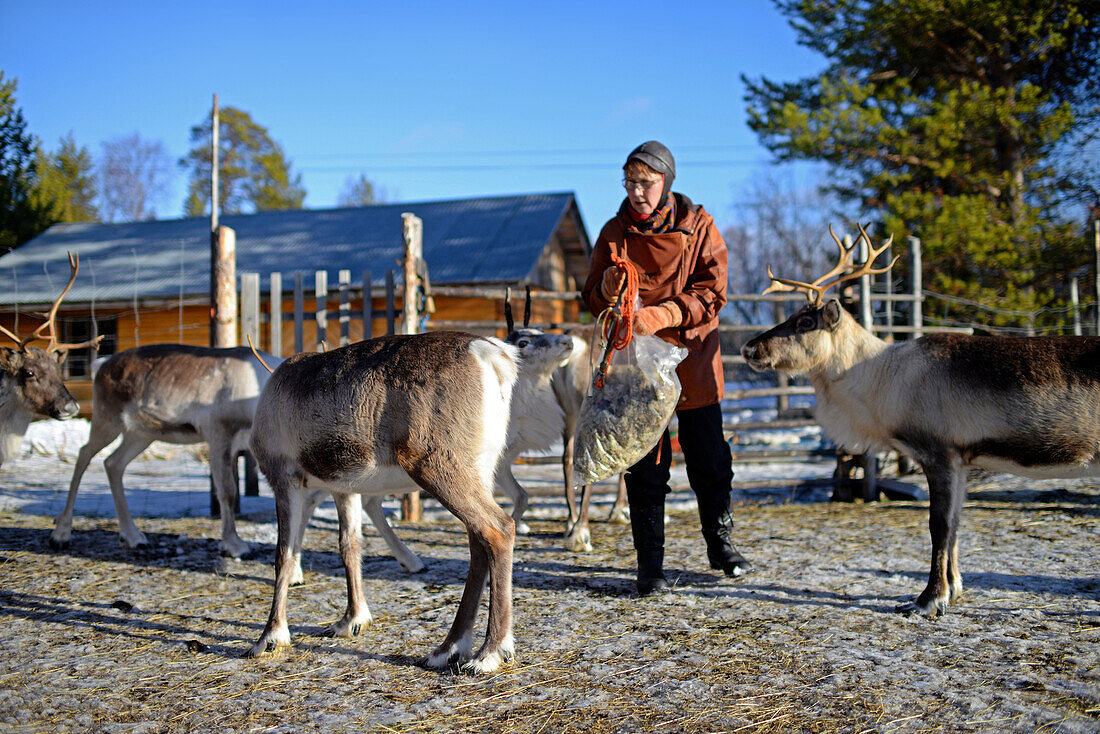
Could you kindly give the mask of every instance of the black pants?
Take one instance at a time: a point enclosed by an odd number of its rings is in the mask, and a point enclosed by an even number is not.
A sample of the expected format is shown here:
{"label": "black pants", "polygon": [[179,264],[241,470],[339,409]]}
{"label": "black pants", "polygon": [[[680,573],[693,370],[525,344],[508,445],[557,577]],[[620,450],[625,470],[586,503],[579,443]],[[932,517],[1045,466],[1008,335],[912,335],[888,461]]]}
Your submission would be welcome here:
{"label": "black pants", "polygon": [[[731,452],[723,434],[720,402],[704,407],[677,411],[680,447],[683,453],[689,483],[697,498],[703,532],[713,529],[730,507],[733,472]],[[672,449],[667,428],[656,447],[626,472],[625,481],[632,518],[663,517],[665,498],[670,491],[669,483]],[[635,546],[640,552],[645,547],[663,547],[663,522],[635,535]]]}

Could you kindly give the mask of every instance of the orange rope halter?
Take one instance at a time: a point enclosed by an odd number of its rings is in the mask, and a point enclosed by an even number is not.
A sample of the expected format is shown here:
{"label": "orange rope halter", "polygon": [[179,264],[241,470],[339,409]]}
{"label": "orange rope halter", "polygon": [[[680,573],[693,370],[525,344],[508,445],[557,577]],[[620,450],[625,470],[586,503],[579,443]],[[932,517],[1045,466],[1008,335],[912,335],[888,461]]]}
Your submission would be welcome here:
{"label": "orange rope halter", "polygon": [[595,382],[597,387],[602,388],[606,374],[610,366],[614,351],[624,349],[633,338],[632,328],[634,319],[635,303],[638,293],[638,274],[635,265],[611,252],[611,262],[623,272],[623,277],[615,303],[600,315],[598,325],[604,340],[607,345],[599,367],[599,373]]}

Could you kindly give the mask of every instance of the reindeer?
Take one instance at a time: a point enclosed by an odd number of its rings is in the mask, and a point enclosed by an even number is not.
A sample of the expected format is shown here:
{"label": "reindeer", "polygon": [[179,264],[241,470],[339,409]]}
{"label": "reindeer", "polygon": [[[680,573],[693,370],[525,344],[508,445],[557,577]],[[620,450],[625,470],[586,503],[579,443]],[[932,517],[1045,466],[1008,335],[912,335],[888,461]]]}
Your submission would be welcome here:
{"label": "reindeer", "polygon": [[[893,264],[876,270],[870,265],[892,242],[871,250],[868,260],[851,273],[853,245],[847,249],[829,229],[841,252],[838,266],[812,283],[777,278],[767,269],[773,284],[764,292],[797,290],[806,293],[809,303],[783,323],[745,343],[741,353],[753,368],[808,375],[817,396],[816,419],[833,439],[853,453],[893,448],[921,464],[929,485],[932,553],[928,584],[915,600],[897,607],[902,614],[942,615],[963,590],[958,560],[958,534],[969,466],[1033,477],[1075,477],[1100,475],[1100,337],[1036,337],[1016,338],[933,334],[891,346],[864,330],[834,299],[824,301],[824,293],[831,287],[869,273],[887,272]],[[871,239],[860,225],[861,238]]]}
{"label": "reindeer", "polygon": [[[576,552],[592,550],[588,519],[590,502],[593,489],[591,485],[582,485],[579,510],[573,474],[574,436],[582,402],[591,382],[591,364],[589,348],[595,330],[590,326],[583,326],[566,332],[572,343],[572,349],[567,362],[554,372],[550,380],[553,396],[564,419],[560,435],[563,447],[562,464],[568,515],[565,538],[566,549]],[[513,476],[512,465],[520,452],[518,451],[498,467],[497,482],[513,502],[517,532],[529,532],[521,519],[528,505],[528,494]],[[527,287],[522,328],[516,328],[511,308],[510,295],[505,296],[505,314],[508,333],[504,341],[515,344],[546,334],[540,329],[530,327],[531,295]],[[608,521],[623,524],[628,523],[625,483],[620,475],[616,498]],[[542,427],[533,427],[532,433],[538,431],[544,434],[540,440],[533,440],[524,449],[546,449],[557,437],[549,434],[551,427],[548,421],[542,420]],[[552,408],[544,412],[525,417],[527,421],[536,421],[540,415],[557,414]],[[514,409],[513,416],[523,413]]]}
{"label": "reindeer", "polygon": [[[519,372],[513,389],[505,448],[496,468],[495,484],[503,487],[514,500],[513,518],[519,533],[520,519],[527,506],[526,494],[515,479],[511,470],[512,463],[523,451],[548,446],[557,436],[557,431],[564,419],[563,412],[551,389],[551,379],[573,354],[577,342],[569,337],[533,330],[528,334],[510,341],[519,351]],[[424,564],[396,535],[389,524],[382,507],[382,496],[363,494],[363,507],[394,556],[407,572],[416,573],[424,568]],[[304,528],[296,535],[293,551],[296,566],[290,584],[295,585],[303,581],[300,559]],[[326,492],[318,490],[310,494],[303,516],[307,520],[326,496]],[[512,494],[514,486],[522,495]]]}
{"label": "reindeer", "polygon": [[[147,538],[134,524],[125,497],[122,479],[126,466],[154,441],[182,444],[208,443],[212,479],[220,506],[222,531],[220,544],[222,555],[241,557],[250,547],[236,533],[234,514],[237,492],[234,457],[247,446],[256,400],[270,373],[248,347],[214,348],[177,344],[152,344],[132,348],[112,355],[96,371],[93,383],[92,417],[88,442],[80,450],[73,471],[65,507],[58,516],[48,542],[53,549],[67,548],[71,537],[73,508],[80,481],[92,458],[122,434],[121,444],[104,462],[120,528],[120,540],[131,549],[148,546]],[[269,363],[279,363],[279,358],[264,354]]]}
{"label": "reindeer", "polygon": [[510,405],[520,366],[519,349],[497,339],[447,331],[375,338],[323,353],[299,354],[284,361],[270,377],[258,401],[250,446],[274,493],[278,525],[273,599],[267,625],[247,654],[254,657],[290,643],[286,612],[288,591],[295,564],[293,549],[304,522],[309,493],[320,488],[332,492],[339,520],[339,545],[347,582],[347,608],[343,617],[324,630],[330,636],[353,637],[372,620],[362,592],[359,494],[382,494],[419,488],[438,500],[466,526],[472,559],[465,587],[450,633],[424,662],[431,668],[445,668],[470,656],[472,628],[487,579],[490,583],[489,620],[484,645],[462,668],[471,673],[493,672],[515,655],[511,627],[511,568],[515,531],[513,519],[493,500],[493,476],[507,440]]}
{"label": "reindeer", "polygon": [[[24,339],[0,325],[0,332],[16,344],[16,348],[0,347],[0,466],[16,456],[30,422],[37,416],[62,420],[70,419],[78,414],[79,406],[63,382],[62,366],[69,350],[97,345],[103,337],[76,344],[59,343],[56,336],[56,315],[61,302],[75,281],[79,267],[79,257],[69,252],[70,276],[68,284],[50,308],[45,322]],[[48,341],[45,349],[27,345],[38,339]]]}

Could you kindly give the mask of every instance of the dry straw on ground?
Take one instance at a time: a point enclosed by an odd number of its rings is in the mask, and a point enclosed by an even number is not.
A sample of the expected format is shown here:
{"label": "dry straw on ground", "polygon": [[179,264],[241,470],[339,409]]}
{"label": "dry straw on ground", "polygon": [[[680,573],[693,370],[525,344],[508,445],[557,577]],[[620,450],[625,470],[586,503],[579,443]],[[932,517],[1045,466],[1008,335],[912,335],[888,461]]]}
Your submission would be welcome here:
{"label": "dry straw on ground", "polygon": [[645,600],[635,597],[629,527],[596,524],[594,553],[579,555],[562,550],[559,521],[535,520],[532,535],[518,538],[515,567],[516,661],[497,675],[475,678],[426,670],[418,663],[445,634],[459,599],[468,561],[465,532],[455,520],[401,526],[398,533],[430,564],[421,575],[405,575],[369,530],[364,571],[374,624],[354,640],[319,638],[321,627],[341,615],[345,597],[332,517],[315,517],[306,536],[306,585],[292,589],[289,610],[294,647],[258,661],[239,657],[259,634],[270,605],[273,513],[254,513],[241,521],[241,532],[258,546],[254,558],[224,562],[217,555],[218,522],[205,518],[139,518],[153,548],[139,553],[119,548],[114,518],[77,518],[70,550],[54,554],[46,546],[51,517],[10,512],[0,514],[0,731],[17,732],[768,732],[1094,732],[1100,729],[1100,582],[1096,550],[1100,484],[1085,481],[1028,483],[999,475],[978,480],[965,512],[960,550],[966,597],[940,620],[899,617],[892,609],[922,587],[927,573],[927,506],[918,502],[855,504],[769,502],[740,504],[735,511],[738,544],[758,567],[755,574],[730,582],[708,569],[695,516],[679,508],[670,514],[667,564],[675,593]]}

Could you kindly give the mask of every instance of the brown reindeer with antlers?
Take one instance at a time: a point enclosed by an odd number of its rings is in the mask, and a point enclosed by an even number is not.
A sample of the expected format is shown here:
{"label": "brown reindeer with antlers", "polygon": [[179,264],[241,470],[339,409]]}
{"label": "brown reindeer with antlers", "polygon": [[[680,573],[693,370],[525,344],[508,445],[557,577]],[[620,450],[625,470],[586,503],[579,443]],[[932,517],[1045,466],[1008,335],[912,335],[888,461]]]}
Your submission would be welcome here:
{"label": "brown reindeer with antlers", "polygon": [[[1022,337],[1018,338],[934,334],[891,346],[866,331],[833,299],[824,301],[827,289],[866,274],[886,272],[893,264],[876,270],[870,266],[891,242],[871,251],[868,260],[852,272],[852,251],[833,235],[841,251],[839,263],[831,272],[811,283],[775,278],[767,291],[802,291],[810,302],[783,323],[747,342],[741,352],[752,368],[808,375],[817,395],[816,419],[836,443],[856,453],[893,448],[921,464],[929,483],[932,553],[928,584],[914,601],[897,607],[902,613],[938,616],[963,593],[958,561],[958,532],[969,466],[1042,478],[1100,476],[1100,337]],[[861,225],[861,238],[870,239]]]}
{"label": "brown reindeer with antlers", "polygon": [[[69,253],[71,275],[68,284],[49,310],[45,322],[36,328],[29,336],[21,337],[0,325],[0,333],[16,343],[16,348],[0,347],[0,465],[14,457],[18,451],[29,424],[35,416],[65,420],[76,416],[80,407],[64,384],[61,367],[69,350],[94,345],[103,337],[77,344],[65,344],[57,341],[56,316],[59,305],[75,281],[79,267],[79,256]],[[45,349],[28,345],[35,340],[47,341]]]}

